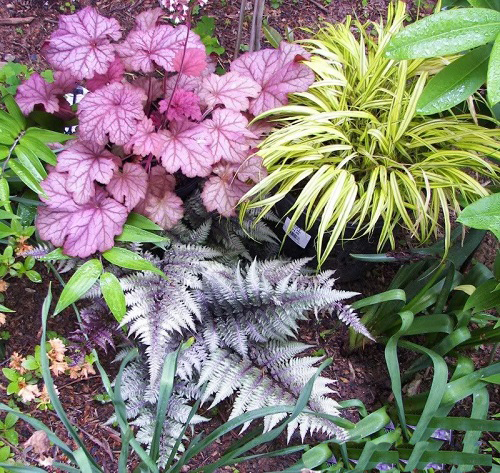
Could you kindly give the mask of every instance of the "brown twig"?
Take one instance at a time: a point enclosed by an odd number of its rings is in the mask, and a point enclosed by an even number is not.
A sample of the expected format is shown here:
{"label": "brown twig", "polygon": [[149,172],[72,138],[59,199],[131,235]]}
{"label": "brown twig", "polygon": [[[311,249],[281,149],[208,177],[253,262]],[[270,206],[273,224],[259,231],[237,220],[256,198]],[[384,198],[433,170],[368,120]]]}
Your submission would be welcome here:
{"label": "brown twig", "polygon": [[35,18],[36,17],[25,17],[23,18],[0,18],[0,25],[15,26],[13,25],[27,24],[31,23]]}
{"label": "brown twig", "polygon": [[308,0],[323,12],[323,13],[328,14],[329,12],[327,8],[319,3],[318,1],[314,0]]}

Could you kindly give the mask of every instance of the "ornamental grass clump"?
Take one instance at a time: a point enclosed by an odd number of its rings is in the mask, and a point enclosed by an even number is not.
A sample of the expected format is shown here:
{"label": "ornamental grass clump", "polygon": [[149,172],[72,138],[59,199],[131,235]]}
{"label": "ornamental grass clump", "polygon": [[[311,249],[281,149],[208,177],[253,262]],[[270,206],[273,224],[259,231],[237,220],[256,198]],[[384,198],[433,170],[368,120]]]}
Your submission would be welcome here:
{"label": "ornamental grass clump", "polygon": [[424,243],[443,230],[449,247],[452,213],[458,213],[464,205],[489,194],[486,185],[498,179],[498,166],[491,160],[500,158],[499,143],[500,131],[473,124],[470,115],[416,116],[416,104],[430,76],[440,70],[445,62],[438,60],[416,60],[396,62],[385,57],[384,52],[391,38],[401,29],[406,7],[401,3],[396,6],[390,6],[386,23],[369,22],[365,23],[347,18],[343,24],[327,25],[312,39],[303,41],[312,57],[306,64],[315,71],[316,79],[308,91],[294,94],[289,105],[264,112],[259,118],[273,118],[277,128],[262,142],[258,153],[269,174],[242,198],[241,216],[253,208],[261,208],[260,219],[278,202],[290,193],[297,198],[287,213],[291,221],[288,227],[290,232],[301,215],[305,216],[307,231],[318,223],[316,246],[319,266],[323,264],[336,243],[343,238],[347,223],[355,224],[353,238],[371,234],[377,225],[382,225],[377,249],[382,249],[388,241],[393,248],[395,244],[394,230],[399,225],[404,226],[419,243]]}

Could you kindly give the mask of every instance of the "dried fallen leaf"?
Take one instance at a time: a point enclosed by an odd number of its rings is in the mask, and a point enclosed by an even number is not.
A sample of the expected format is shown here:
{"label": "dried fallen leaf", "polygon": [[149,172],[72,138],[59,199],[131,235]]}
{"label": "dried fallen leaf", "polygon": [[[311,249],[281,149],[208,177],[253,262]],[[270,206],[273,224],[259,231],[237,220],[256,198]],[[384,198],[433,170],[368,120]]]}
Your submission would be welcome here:
{"label": "dried fallen leaf", "polygon": [[44,430],[36,430],[32,435],[24,444],[25,448],[31,447],[36,454],[41,455],[48,451],[50,447],[50,442],[48,437]]}

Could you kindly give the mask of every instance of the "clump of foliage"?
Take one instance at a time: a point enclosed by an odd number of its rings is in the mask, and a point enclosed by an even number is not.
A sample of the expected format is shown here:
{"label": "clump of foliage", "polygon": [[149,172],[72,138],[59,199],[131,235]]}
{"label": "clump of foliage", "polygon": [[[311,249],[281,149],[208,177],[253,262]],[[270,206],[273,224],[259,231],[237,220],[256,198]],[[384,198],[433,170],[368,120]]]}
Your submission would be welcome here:
{"label": "clump of foliage", "polygon": [[214,74],[215,67],[208,57],[200,37],[185,26],[173,27],[162,22],[163,11],[158,8],[141,13],[137,18],[135,28],[119,43],[122,33],[118,21],[101,16],[94,8],[88,7],[72,15],[61,16],[58,30],[52,34],[43,49],[44,56],[55,70],[53,83],[49,83],[36,73],[18,87],[16,99],[25,115],[38,108],[60,116],[76,117],[63,95],[81,82],[89,91],[78,105],[76,116],[78,123],[77,139],[58,155],[57,164],[42,183],[41,198],[46,205],[39,208],[36,224],[41,238],[63,248],[67,255],[84,257],[111,248],[115,237],[121,233],[128,215],[134,209],[168,230],[183,218],[183,202],[175,193],[176,178],[208,178],[203,186],[202,196],[205,207],[224,216],[234,215],[234,208],[241,197],[264,173],[260,158],[253,156],[253,150],[260,136],[269,129],[263,124],[248,127],[250,118],[270,108],[287,103],[287,93],[306,90],[313,80],[313,72],[300,62],[310,55],[296,45],[282,43],[280,50],[266,50],[243,56],[231,64],[231,71],[221,76]]}
{"label": "clump of foliage", "polygon": [[[321,358],[313,356],[296,357],[311,346],[295,341],[300,320],[306,320],[308,311],[328,310],[342,318],[345,323],[369,336],[354,313],[341,301],[356,294],[335,289],[331,270],[314,276],[304,273],[305,260],[290,262],[279,260],[230,265],[215,261],[221,256],[216,250],[201,246],[173,243],[161,259],[145,252],[144,256],[165,273],[166,279],[150,272],[136,273],[118,277],[125,294],[127,313],[121,322],[138,341],[141,356],[124,370],[122,394],[127,406],[128,414],[140,428],[138,439],[149,444],[152,436],[152,419],[155,414],[163,367],[166,357],[175,352],[184,339],[193,337],[192,345],[180,354],[173,394],[176,401],[168,407],[169,420],[164,426],[162,456],[165,460],[189,410],[188,404],[197,398],[213,407],[231,396],[235,395],[231,418],[255,409],[286,404],[294,404]],[[321,377],[315,382],[308,407],[317,412],[338,415],[340,405],[330,397],[333,392],[329,385],[331,380]],[[288,424],[288,437],[298,428],[303,438],[309,432],[320,431],[343,439],[344,433],[330,421],[305,414]],[[275,415],[264,418],[265,431],[271,429],[285,416]]]}
{"label": "clump of foliage", "polygon": [[305,215],[306,231],[319,224],[316,246],[319,264],[323,264],[337,241],[343,238],[347,223],[355,224],[354,238],[370,234],[379,223],[383,223],[378,243],[379,250],[388,242],[395,247],[394,229],[400,224],[421,244],[440,233],[443,222],[447,248],[450,241],[452,212],[459,213],[462,206],[489,194],[484,182],[498,181],[498,166],[489,159],[499,158],[500,131],[479,126],[471,122],[471,116],[461,115],[432,118],[416,115],[416,105],[431,74],[441,69],[439,61],[412,60],[399,62],[386,58],[384,54],[393,35],[401,29],[406,7],[401,3],[396,7],[390,6],[386,24],[371,22],[363,23],[348,18],[344,23],[325,27],[312,39],[303,42],[314,56],[307,64],[315,71],[316,81],[308,92],[294,94],[290,105],[266,112],[258,118],[272,117],[278,127],[261,143],[259,153],[269,174],[246,194],[242,214],[249,209],[260,208],[260,218],[289,193],[298,197],[289,211],[291,230],[301,215]]}

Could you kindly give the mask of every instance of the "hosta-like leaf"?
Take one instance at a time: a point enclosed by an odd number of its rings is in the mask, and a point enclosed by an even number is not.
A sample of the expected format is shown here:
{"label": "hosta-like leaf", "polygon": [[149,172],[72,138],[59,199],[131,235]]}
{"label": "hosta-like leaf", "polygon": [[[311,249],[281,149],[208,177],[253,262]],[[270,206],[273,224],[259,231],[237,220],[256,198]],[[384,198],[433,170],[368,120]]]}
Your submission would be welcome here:
{"label": "hosta-like leaf", "polygon": [[113,273],[105,272],[100,277],[100,289],[108,307],[118,322],[121,322],[126,312],[126,306],[124,292],[117,277]]}
{"label": "hosta-like leaf", "polygon": [[116,171],[106,188],[111,195],[118,201],[122,203],[130,210],[136,206],[145,196],[148,185],[148,175],[141,165],[133,163],[126,163],[123,167],[122,171]]}
{"label": "hosta-like leaf", "polygon": [[124,67],[121,61],[117,56],[109,66],[105,73],[101,74],[95,74],[93,78],[86,80],[86,88],[92,92],[108,84],[115,82],[119,82],[123,79],[124,71]]}
{"label": "hosta-like leaf", "polygon": [[168,99],[162,100],[159,103],[159,111],[162,113],[166,113],[167,118],[171,121],[174,120],[181,121],[187,118],[197,121],[201,120],[202,116],[200,106],[200,99],[198,95],[191,91],[181,88],[177,88],[174,92],[172,97]]}
{"label": "hosta-like leaf", "polygon": [[493,41],[500,31],[500,12],[483,8],[463,8],[461,9],[443,11],[426,17],[406,27],[393,38],[386,50],[386,56],[392,59],[404,59],[432,57],[462,52]]}
{"label": "hosta-like leaf", "polygon": [[59,21],[59,27],[51,36],[43,51],[46,58],[53,67],[58,70],[69,70],[76,79],[92,78],[96,74],[104,74],[114,59],[114,46],[110,43],[110,39],[117,40],[121,38],[121,31],[119,23],[114,19],[109,19],[98,14],[97,10],[91,7],[87,7],[72,15],[61,15]]}
{"label": "hosta-like leaf", "polygon": [[212,115],[212,119],[203,121],[203,125],[207,130],[212,140],[211,149],[217,163],[220,159],[233,163],[241,163],[248,154],[250,145],[248,139],[257,138],[254,134],[248,130],[248,120],[239,112],[227,109],[216,109]]}
{"label": "hosta-like leaf", "polygon": [[120,234],[128,213],[126,207],[109,197],[107,193],[100,188],[96,189],[94,197],[84,205],[78,204],[73,200],[67,181],[68,175],[53,171],[41,185],[48,196],[42,199],[47,205],[39,208],[36,224],[41,238],[63,248],[64,252],[70,256],[86,257],[97,251],[105,251],[113,246],[115,236]]}
{"label": "hosta-like leaf", "polygon": [[207,56],[204,48],[187,48],[185,51],[181,49],[176,54],[173,60],[173,67],[175,71],[190,76],[199,77],[207,65]]}
{"label": "hosta-like leaf", "polygon": [[489,230],[493,232],[498,239],[500,239],[500,193],[496,193],[483,198],[467,206],[461,213],[457,219],[459,222],[470,227],[478,229]]}
{"label": "hosta-like leaf", "polygon": [[200,96],[208,106],[213,108],[220,103],[230,110],[243,111],[249,109],[249,99],[258,97],[262,87],[250,77],[241,75],[236,72],[229,72],[223,75],[211,74],[203,80]]}
{"label": "hosta-like leaf", "polygon": [[492,49],[488,65],[487,80],[487,87],[488,99],[492,107],[500,101],[500,32],[497,36]]}
{"label": "hosta-like leaf", "polygon": [[205,207],[210,211],[216,211],[223,216],[228,217],[236,215],[235,208],[241,198],[252,186],[242,182],[234,177],[234,172],[228,167],[224,168],[220,167],[219,175],[215,175],[210,177],[205,184],[201,196]]}
{"label": "hosta-like leaf", "polygon": [[[133,71],[139,71],[147,73],[155,71],[156,66],[161,66],[167,71],[171,72],[175,70],[173,62],[176,55],[179,51],[183,50],[186,42],[186,36],[189,30],[184,26],[174,27],[167,25],[161,25],[145,30],[135,30],[131,31],[123,43],[116,46],[117,51],[127,69]],[[187,48],[204,49],[201,41],[196,34],[189,32],[189,38],[187,42]]]}
{"label": "hosta-like leaf", "polygon": [[25,115],[27,115],[38,105],[43,106],[44,110],[49,113],[53,113],[59,111],[59,100],[57,96],[57,90],[54,85],[46,82],[38,73],[34,73],[17,88],[16,100],[20,108]]}
{"label": "hosta-like leaf", "polygon": [[185,121],[183,122],[172,122],[169,129],[162,132],[164,143],[161,159],[161,163],[169,173],[173,173],[179,170],[187,177],[193,177],[197,176],[204,177],[209,175],[211,171],[211,167],[214,162],[214,156],[210,150],[211,138],[205,126]]}
{"label": "hosta-like leaf", "polygon": [[109,140],[116,144],[122,145],[128,142],[137,129],[138,122],[142,121],[145,117],[143,109],[143,101],[147,98],[142,90],[128,84],[112,83],[92,93],[88,93],[79,104],[78,113],[80,122],[79,127],[79,133],[83,139],[103,145],[107,143],[109,134]]}
{"label": "hosta-like leaf", "polygon": [[447,66],[431,79],[425,88],[417,103],[417,113],[426,115],[433,114],[449,109],[465,100],[477,90],[482,85],[486,82],[488,63],[491,48],[488,44],[471,51],[453,62]]}
{"label": "hosta-like leaf", "polygon": [[156,157],[160,157],[163,146],[163,138],[155,130],[155,128],[151,119],[144,117],[137,125],[137,129],[128,142],[124,146],[125,153],[132,153],[146,157],[151,153]]}
{"label": "hosta-like leaf", "polygon": [[267,110],[287,104],[289,93],[305,91],[314,81],[314,73],[309,67],[299,62],[303,59],[308,59],[310,55],[303,48],[285,42],[281,42],[278,50],[263,50],[253,53],[246,53],[231,64],[231,70],[251,78],[261,86],[261,91],[258,96],[250,101],[249,111],[255,116]]}
{"label": "hosta-like leaf", "polygon": [[94,196],[95,190],[94,181],[104,184],[109,183],[114,173],[117,169],[117,165],[115,161],[116,156],[101,146],[91,142],[78,140],[74,142],[65,150],[59,154],[56,169],[59,172],[68,172],[67,185],[72,193],[74,201],[79,204],[83,204],[87,202]]}

